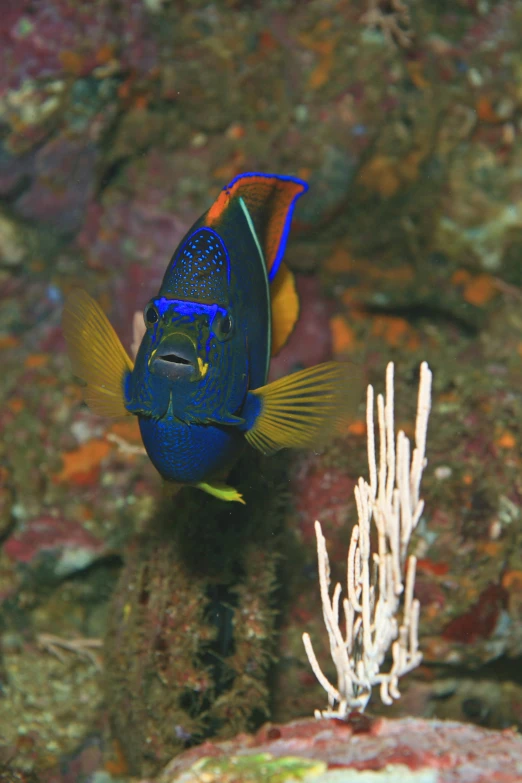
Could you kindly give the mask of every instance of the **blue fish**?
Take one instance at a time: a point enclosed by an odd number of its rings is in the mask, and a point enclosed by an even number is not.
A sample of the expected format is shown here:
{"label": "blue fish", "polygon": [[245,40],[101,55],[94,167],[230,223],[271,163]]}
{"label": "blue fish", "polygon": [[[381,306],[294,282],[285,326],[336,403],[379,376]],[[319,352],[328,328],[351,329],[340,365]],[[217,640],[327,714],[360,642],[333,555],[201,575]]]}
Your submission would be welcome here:
{"label": "blue fish", "polygon": [[84,290],[73,290],[64,304],[63,328],[74,373],[86,383],[85,400],[96,413],[105,416],[137,415],[145,449],[158,472],[166,481],[195,486],[223,500],[244,502],[239,492],[224,482],[246,442],[267,455],[285,447],[315,448],[348,418],[359,400],[360,379],[354,366],[330,361],[267,384],[270,358],[286,343],[300,313],[294,277],[283,259],[295,203],[309,186],[295,177],[250,173],[237,176],[188,232],[171,259],[158,292],[143,309],[146,331],[133,364],[100,306]]}

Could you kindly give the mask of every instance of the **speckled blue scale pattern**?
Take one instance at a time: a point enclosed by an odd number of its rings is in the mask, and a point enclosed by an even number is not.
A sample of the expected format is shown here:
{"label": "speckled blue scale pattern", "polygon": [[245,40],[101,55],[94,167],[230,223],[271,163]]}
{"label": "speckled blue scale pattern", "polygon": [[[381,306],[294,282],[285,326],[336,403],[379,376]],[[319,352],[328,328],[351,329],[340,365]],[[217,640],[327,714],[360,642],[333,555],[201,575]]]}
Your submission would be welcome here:
{"label": "speckled blue scale pattern", "polygon": [[242,434],[230,428],[223,428],[210,425],[189,426],[168,416],[161,420],[139,417],[139,423],[144,446],[151,456],[156,467],[164,478],[183,483],[195,483],[209,480],[209,476],[214,476],[226,471],[233,462],[243,441]]}
{"label": "speckled blue scale pattern", "polygon": [[174,256],[165,276],[162,287],[162,293],[167,293],[175,292],[177,296],[191,298],[198,300],[218,301],[223,295],[224,286],[230,283],[230,261],[227,250],[218,234],[210,228],[204,227],[195,230],[186,240]]}

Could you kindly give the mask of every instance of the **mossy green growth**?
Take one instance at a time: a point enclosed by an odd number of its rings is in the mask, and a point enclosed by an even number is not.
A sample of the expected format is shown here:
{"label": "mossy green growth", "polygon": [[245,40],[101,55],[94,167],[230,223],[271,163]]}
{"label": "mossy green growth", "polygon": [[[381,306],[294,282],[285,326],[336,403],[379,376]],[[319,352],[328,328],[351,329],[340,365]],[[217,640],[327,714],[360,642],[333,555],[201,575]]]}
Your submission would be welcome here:
{"label": "mossy green growth", "polygon": [[248,504],[225,503],[189,486],[156,511],[147,529],[130,541],[111,605],[104,650],[105,692],[113,732],[122,749],[132,775],[153,777],[177,753],[208,738],[223,739],[255,730],[270,717],[271,697],[270,675],[277,641],[277,613],[280,590],[279,567],[284,547],[284,519],[287,497],[277,458],[266,463],[254,454],[245,456],[238,468],[238,487]]}
{"label": "mossy green growth", "polygon": [[206,757],[199,760],[192,767],[187,777],[183,776],[183,783],[189,783],[204,780],[208,783],[259,783],[292,783],[296,781],[306,781],[327,770],[327,765],[321,761],[290,756],[277,758],[268,753],[260,753],[255,755],[231,756],[221,759],[210,758]]}
{"label": "mossy green growth", "polygon": [[324,761],[288,756],[277,759],[267,752],[254,755],[232,756],[220,759],[205,757],[197,761],[191,768],[174,779],[173,783],[256,783],[295,783],[300,780],[306,783],[436,783],[438,776],[437,770],[425,768],[413,771],[401,764],[397,765],[393,764],[378,770],[359,770],[350,768],[330,770]]}

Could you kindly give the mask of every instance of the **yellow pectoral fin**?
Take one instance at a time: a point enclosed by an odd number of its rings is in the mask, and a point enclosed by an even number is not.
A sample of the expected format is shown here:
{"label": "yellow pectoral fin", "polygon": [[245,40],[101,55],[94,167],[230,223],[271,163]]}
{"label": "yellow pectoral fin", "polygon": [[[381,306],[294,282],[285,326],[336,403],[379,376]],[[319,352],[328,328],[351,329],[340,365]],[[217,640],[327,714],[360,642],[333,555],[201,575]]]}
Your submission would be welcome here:
{"label": "yellow pectoral fin", "polygon": [[215,497],[225,501],[231,502],[233,501],[245,504],[245,502],[241,494],[231,486],[221,482],[213,482],[212,484],[205,482],[199,482],[193,486],[195,486],[200,489]]}
{"label": "yellow pectoral fin", "polygon": [[276,355],[288,340],[294,328],[299,316],[299,300],[295,282],[295,277],[283,261],[270,287],[271,297],[272,329],[272,337],[271,356]]}
{"label": "yellow pectoral fin", "polygon": [[78,289],[73,291],[66,297],[62,321],[62,326],[74,374],[83,380],[87,385],[84,394],[85,400],[94,412],[102,416],[111,417],[130,415],[124,405],[123,383],[126,375],[133,370],[133,364],[122,345],[107,317],[97,302],[84,291]]}
{"label": "yellow pectoral fin", "polygon": [[246,433],[247,440],[263,453],[268,454],[283,448],[312,448],[320,446],[334,433],[344,431],[352,418],[362,397],[363,379],[361,369],[352,364],[328,362],[285,377],[252,392],[260,401],[260,409],[251,427]]}

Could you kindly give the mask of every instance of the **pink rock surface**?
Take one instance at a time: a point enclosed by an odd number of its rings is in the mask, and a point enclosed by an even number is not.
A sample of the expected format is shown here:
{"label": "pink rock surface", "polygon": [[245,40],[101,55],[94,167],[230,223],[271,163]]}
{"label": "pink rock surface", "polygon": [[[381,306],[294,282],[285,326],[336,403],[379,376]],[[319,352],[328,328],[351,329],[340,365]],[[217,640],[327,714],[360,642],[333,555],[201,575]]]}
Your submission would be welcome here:
{"label": "pink rock surface", "polygon": [[4,544],[4,551],[10,559],[19,563],[30,564],[44,552],[52,553],[55,558],[54,569],[57,575],[64,576],[90,564],[103,550],[104,546],[102,541],[88,531],[78,522],[50,516],[44,516],[27,522],[22,529],[16,531]]}
{"label": "pink rock surface", "polygon": [[319,519],[329,532],[330,537],[341,531],[343,547],[343,559],[345,555],[344,533],[347,515],[353,504],[355,480],[346,474],[346,470],[336,468],[326,462],[324,455],[315,453],[301,454],[295,461],[291,482],[296,509],[299,519],[299,531],[304,541],[311,547],[311,551],[315,552],[315,535],[314,526],[315,520]]}
{"label": "pink rock surface", "polygon": [[16,203],[16,212],[27,220],[50,225],[62,234],[73,233],[81,226],[89,199],[92,195],[94,187],[94,172],[98,154],[93,144],[59,137],[50,141],[37,152],[35,158],[34,179],[29,189],[24,192]]}
{"label": "pink rock surface", "polygon": [[147,70],[156,63],[156,49],[148,33],[147,17],[145,4],[135,0],[124,4],[112,3],[107,0],[95,0],[89,3],[82,3],[75,0],[38,0],[34,2],[22,1],[2,3],[2,16],[0,20],[0,96],[10,88],[17,88],[27,78],[43,78],[56,77],[63,74],[68,57],[74,56],[75,69],[79,76],[89,74],[100,62],[99,53],[103,46],[110,47],[117,55],[120,49],[123,62],[142,72]]}
{"label": "pink rock surface", "polygon": [[[436,783],[516,783],[522,781],[522,737],[511,731],[497,732],[462,723],[408,718],[396,721],[383,719],[372,720],[357,714],[351,721],[306,719],[279,726],[267,724],[255,735],[240,735],[234,740],[218,743],[206,743],[175,758],[158,778],[156,783],[173,783],[185,779],[184,774],[197,759],[210,756],[219,758],[267,753],[276,758],[294,756],[327,762],[329,770],[384,771],[394,764],[412,771],[437,770]],[[383,774],[383,781],[393,779]]]}

